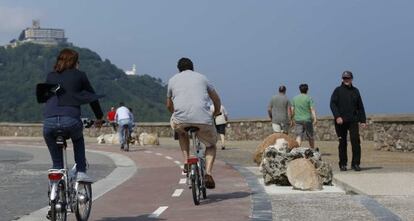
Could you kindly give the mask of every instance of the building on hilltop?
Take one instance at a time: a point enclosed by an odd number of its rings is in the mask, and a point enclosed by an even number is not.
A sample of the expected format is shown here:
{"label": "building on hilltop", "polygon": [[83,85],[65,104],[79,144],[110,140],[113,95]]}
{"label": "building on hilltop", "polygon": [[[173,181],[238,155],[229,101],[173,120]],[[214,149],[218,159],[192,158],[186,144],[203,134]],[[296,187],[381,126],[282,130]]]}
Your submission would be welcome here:
{"label": "building on hilltop", "polygon": [[136,69],[136,65],[134,64],[133,63],[132,70],[128,70],[124,71],[126,75],[138,75]]}
{"label": "building on hilltop", "polygon": [[15,47],[22,44],[27,43],[32,43],[46,45],[57,45],[67,43],[67,38],[65,38],[65,33],[64,29],[46,28],[42,28],[41,29],[39,20],[33,20],[32,25],[32,27],[27,28],[23,30],[18,38],[19,39],[15,39],[11,40],[9,45],[7,46]]}

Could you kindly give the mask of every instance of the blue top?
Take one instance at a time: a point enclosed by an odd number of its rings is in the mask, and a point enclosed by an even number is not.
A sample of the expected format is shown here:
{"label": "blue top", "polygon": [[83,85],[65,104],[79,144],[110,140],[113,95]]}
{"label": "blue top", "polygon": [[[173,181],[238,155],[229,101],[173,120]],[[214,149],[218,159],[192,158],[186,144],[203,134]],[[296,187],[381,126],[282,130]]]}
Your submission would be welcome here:
{"label": "blue top", "polygon": [[46,102],[43,115],[44,115],[44,118],[48,118],[56,116],[67,116],[75,118],[80,118],[81,114],[80,106],[59,106],[58,104],[58,100],[57,96],[53,96]]}

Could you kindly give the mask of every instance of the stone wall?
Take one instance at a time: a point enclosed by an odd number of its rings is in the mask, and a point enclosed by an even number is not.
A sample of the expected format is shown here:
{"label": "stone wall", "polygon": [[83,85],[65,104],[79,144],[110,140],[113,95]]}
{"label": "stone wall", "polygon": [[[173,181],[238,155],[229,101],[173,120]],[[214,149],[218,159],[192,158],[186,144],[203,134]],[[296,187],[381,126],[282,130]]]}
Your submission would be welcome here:
{"label": "stone wall", "polygon": [[[414,114],[409,114],[405,115],[374,115],[368,117],[368,128],[360,130],[361,140],[374,141],[378,149],[392,151],[405,151],[414,152]],[[262,140],[273,132],[269,119],[238,119],[229,121],[226,131],[226,136],[228,140]],[[42,136],[42,124],[1,123],[0,124],[0,136]],[[335,131],[332,117],[320,117],[315,128],[315,139],[325,141],[336,141],[337,137]],[[137,123],[137,132],[157,133],[160,137],[172,137],[173,133],[169,123],[159,122],[161,123]],[[94,128],[83,130],[86,136],[96,137],[101,134],[112,133],[111,127],[104,127],[98,130]]]}

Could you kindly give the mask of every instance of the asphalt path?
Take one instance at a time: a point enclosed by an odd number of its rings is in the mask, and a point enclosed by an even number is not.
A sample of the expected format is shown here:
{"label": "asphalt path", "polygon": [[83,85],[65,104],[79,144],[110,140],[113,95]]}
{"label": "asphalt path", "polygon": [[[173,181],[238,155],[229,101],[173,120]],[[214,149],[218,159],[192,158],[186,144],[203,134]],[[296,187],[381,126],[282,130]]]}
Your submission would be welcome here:
{"label": "asphalt path", "polygon": [[[48,187],[47,171],[51,166],[51,162],[49,153],[45,146],[39,145],[35,147],[28,145],[0,144],[0,212],[1,216],[0,220],[13,220],[34,211],[44,207],[48,205],[47,191]],[[115,166],[112,160],[106,156],[99,153],[91,152],[87,152],[86,156],[90,165],[88,172],[94,179],[99,180],[103,178],[113,171]],[[69,165],[73,165],[73,150],[68,150],[68,161]]]}

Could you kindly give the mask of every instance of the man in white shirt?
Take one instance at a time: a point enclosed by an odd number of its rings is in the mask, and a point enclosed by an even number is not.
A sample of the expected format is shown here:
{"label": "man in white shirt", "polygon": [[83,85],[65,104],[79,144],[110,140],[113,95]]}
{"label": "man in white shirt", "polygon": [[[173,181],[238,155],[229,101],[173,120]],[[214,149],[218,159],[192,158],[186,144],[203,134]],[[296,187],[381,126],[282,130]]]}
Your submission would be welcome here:
{"label": "man in white shirt", "polygon": [[[177,68],[179,69],[179,73],[175,74],[168,82],[167,102],[167,109],[172,113],[171,122],[171,126],[178,134],[179,141],[185,162],[189,159],[189,138],[185,128],[193,126],[198,128],[197,135],[201,142],[205,143],[206,149],[206,171],[205,180],[206,188],[212,189],[215,188],[215,183],[212,177],[212,169],[216,154],[217,133],[213,123],[213,117],[211,116],[209,104],[211,100],[215,107],[214,117],[220,113],[220,99],[214,88],[209,82],[205,76],[194,71],[193,64],[191,60],[187,58],[181,58],[178,62]],[[188,172],[188,168],[185,168],[184,172]]]}
{"label": "man in white shirt", "polygon": [[132,131],[133,118],[132,114],[128,108],[126,107],[125,106],[123,102],[122,101],[119,105],[119,106],[116,111],[115,117],[115,121],[118,123],[119,127],[119,138],[121,145],[121,150],[124,150],[124,146],[125,142],[123,134],[124,134],[124,125],[128,125],[129,132],[130,131]]}

